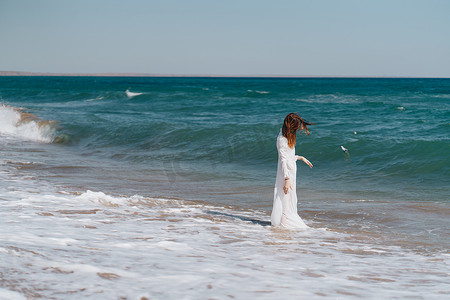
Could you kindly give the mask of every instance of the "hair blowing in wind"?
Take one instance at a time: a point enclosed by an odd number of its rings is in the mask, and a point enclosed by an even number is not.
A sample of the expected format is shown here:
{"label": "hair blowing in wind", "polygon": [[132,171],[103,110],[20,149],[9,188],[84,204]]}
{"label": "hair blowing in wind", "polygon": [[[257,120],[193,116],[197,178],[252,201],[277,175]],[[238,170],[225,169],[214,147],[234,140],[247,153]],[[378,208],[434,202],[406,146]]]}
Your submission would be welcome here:
{"label": "hair blowing in wind", "polygon": [[287,138],[289,147],[292,148],[296,143],[296,133],[299,128],[300,128],[300,135],[304,130],[308,136],[310,133],[307,127],[308,126],[313,124],[304,120],[296,113],[290,113],[285,117],[282,129],[282,132],[283,136]]}

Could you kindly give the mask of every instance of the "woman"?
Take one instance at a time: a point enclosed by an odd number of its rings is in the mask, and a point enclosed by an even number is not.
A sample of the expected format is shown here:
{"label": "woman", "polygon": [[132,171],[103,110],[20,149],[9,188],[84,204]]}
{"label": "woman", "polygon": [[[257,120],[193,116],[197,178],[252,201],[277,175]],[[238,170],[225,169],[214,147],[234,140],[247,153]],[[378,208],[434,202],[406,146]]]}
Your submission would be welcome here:
{"label": "woman", "polygon": [[302,119],[297,113],[289,113],[286,117],[282,128],[277,138],[278,160],[278,165],[276,181],[274,192],[273,208],[271,216],[271,224],[274,226],[281,226],[288,229],[309,228],[300,217],[297,212],[296,177],[296,161],[300,160],[307,164],[311,169],[313,166],[307,159],[302,156],[295,155],[296,133],[300,128],[300,135],[304,130],[308,136],[309,134],[307,126],[312,124]]}

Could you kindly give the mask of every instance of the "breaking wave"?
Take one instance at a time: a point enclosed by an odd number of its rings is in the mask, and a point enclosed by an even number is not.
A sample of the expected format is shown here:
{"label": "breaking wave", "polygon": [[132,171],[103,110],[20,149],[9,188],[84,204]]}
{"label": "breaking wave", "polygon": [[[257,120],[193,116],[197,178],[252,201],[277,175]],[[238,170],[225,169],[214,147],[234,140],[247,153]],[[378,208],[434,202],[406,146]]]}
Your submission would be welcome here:
{"label": "breaking wave", "polygon": [[49,143],[53,142],[55,140],[56,128],[56,121],[46,120],[42,120],[37,116],[33,114],[25,112],[21,108],[16,108],[2,104],[0,107],[0,136],[7,136],[40,142]]}
{"label": "breaking wave", "polygon": [[127,89],[126,92],[127,97],[130,98],[141,95],[144,93],[138,93],[129,91],[129,89]]}

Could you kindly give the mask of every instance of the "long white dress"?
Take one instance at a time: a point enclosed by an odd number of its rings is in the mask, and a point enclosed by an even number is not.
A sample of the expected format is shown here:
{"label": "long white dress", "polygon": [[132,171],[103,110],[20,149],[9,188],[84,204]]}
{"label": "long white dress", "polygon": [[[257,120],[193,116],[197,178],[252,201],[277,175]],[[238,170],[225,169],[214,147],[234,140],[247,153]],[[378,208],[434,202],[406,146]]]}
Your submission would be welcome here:
{"label": "long white dress", "polygon": [[[295,153],[295,147],[291,149],[288,145],[288,140],[283,135],[281,129],[277,138],[278,160],[278,165],[276,181],[274,191],[273,209],[271,216],[271,222],[272,226],[280,226],[289,229],[303,229],[308,227],[300,217],[297,212],[296,178],[296,172],[297,168],[296,163],[298,157]],[[292,189],[286,195],[283,189],[285,181],[285,178],[289,178],[291,183]]]}

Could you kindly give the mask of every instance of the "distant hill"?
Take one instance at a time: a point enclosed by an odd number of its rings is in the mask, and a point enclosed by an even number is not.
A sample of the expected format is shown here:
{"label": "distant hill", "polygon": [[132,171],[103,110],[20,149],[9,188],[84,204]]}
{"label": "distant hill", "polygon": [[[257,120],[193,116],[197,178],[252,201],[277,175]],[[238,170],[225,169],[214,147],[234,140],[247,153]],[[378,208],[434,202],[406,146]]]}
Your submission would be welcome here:
{"label": "distant hill", "polygon": [[8,71],[0,71],[0,76],[81,76],[116,77],[145,77],[180,76],[184,75],[174,75],[156,74],[152,74],[130,73],[52,73],[34,72],[30,72]]}
{"label": "distant hill", "polygon": [[403,76],[358,76],[360,75],[352,76],[345,76],[337,75],[333,76],[329,75],[282,75],[260,74],[233,75],[211,74],[161,74],[139,73],[55,73],[33,72],[7,71],[0,71],[0,76],[56,76],[79,77],[194,77],[239,78],[243,78],[247,77],[254,78],[449,78],[447,77],[425,77]]}
{"label": "distant hill", "polygon": [[79,77],[83,76],[102,77],[272,77],[270,78],[279,77],[293,78],[300,77],[323,77],[321,76],[306,76],[276,75],[251,75],[253,74],[245,75],[228,75],[206,74],[161,74],[139,73],[55,73],[33,72],[7,71],[0,71],[0,76],[66,76]]}

